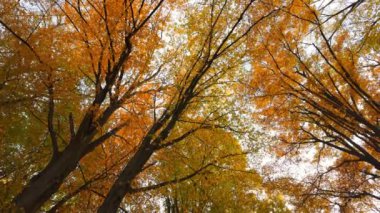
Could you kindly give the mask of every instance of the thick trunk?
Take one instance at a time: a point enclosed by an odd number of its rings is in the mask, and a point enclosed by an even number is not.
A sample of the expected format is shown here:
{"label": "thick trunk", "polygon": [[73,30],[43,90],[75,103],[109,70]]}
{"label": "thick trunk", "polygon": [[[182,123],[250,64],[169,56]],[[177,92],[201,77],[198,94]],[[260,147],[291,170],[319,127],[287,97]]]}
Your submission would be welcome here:
{"label": "thick trunk", "polygon": [[[75,136],[71,140],[68,146],[57,157],[53,157],[49,164],[36,176],[31,179],[30,181],[20,194],[16,197],[14,201],[17,207],[22,209],[26,212],[36,212],[59,188],[67,177],[77,166],[81,158],[94,148],[89,150],[89,142],[93,139],[97,132],[95,128],[91,125],[93,121],[94,113],[91,111],[86,114],[81,123]],[[105,123],[110,115],[104,118],[103,124]]]}
{"label": "thick trunk", "polygon": [[153,147],[149,146],[141,146],[139,149],[129,162],[120,174],[118,179],[116,180],[103,203],[98,210],[98,213],[103,213],[116,212],[122,200],[126,194],[130,192],[131,188],[130,186],[131,182],[142,170],[144,166],[151,156],[154,151]]}
{"label": "thick trunk", "polygon": [[47,167],[43,170],[36,176],[32,178],[28,184],[19,195],[15,198],[15,202],[18,207],[23,209],[26,212],[35,212],[56,192],[61,185],[65,179],[76,167],[78,163],[82,156],[83,150],[85,146],[79,143],[71,143],[60,155],[58,158],[50,162]]}

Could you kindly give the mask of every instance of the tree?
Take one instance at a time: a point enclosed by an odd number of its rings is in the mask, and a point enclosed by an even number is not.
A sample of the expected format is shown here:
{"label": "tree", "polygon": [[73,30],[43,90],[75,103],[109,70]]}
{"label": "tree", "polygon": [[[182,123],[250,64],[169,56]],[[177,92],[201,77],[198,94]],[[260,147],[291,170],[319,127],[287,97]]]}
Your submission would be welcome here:
{"label": "tree", "polygon": [[249,153],[243,151],[238,141],[229,133],[218,130],[199,130],[180,143],[175,145],[169,149],[163,150],[154,158],[159,166],[157,167],[159,183],[172,178],[179,180],[198,171],[197,175],[189,179],[184,180],[161,189],[157,196],[163,197],[165,200],[167,212],[181,212],[185,211],[200,212],[219,212],[223,211],[242,212],[252,211],[263,212],[287,212],[286,208],[281,200],[274,197],[261,199],[256,195],[262,193],[265,189],[261,188],[261,177],[256,171],[248,169],[247,158]]}
{"label": "tree", "polygon": [[379,116],[378,65],[378,45],[372,43],[378,36],[378,18],[375,11],[379,7],[378,2],[367,2],[363,1],[345,2],[333,1],[320,5],[312,1],[293,1],[292,5],[283,9],[282,14],[275,18],[270,26],[257,31],[263,36],[252,38],[253,45],[261,45],[261,50],[266,52],[265,56],[252,50],[255,60],[251,85],[255,105],[257,109],[257,116],[264,124],[276,130],[282,142],[276,149],[281,156],[287,153],[302,157],[302,146],[308,150],[315,150],[315,164],[322,165],[327,162],[334,162],[327,167],[306,178],[304,192],[305,198],[322,197],[329,200],[334,205],[338,202],[342,207],[356,199],[378,199],[378,177],[380,165],[379,144]]}
{"label": "tree", "polygon": [[[238,55],[243,53],[239,47],[246,36],[252,29],[257,24],[267,17],[273,14],[276,10],[263,11],[255,16],[249,16],[248,12],[255,8],[254,0],[238,6],[232,2],[216,2],[212,1],[207,3],[198,12],[197,18],[205,16],[208,20],[205,25],[191,25],[195,17],[191,16],[188,28],[191,29],[191,34],[187,36],[186,58],[185,63],[181,63],[179,67],[172,67],[185,72],[179,73],[174,80],[177,87],[173,92],[172,97],[166,105],[164,110],[150,126],[148,131],[141,140],[140,145],[135,153],[125,166],[108,193],[98,212],[113,212],[117,210],[125,195],[130,194],[133,190],[131,185],[133,181],[142,171],[145,165],[155,152],[165,141],[178,121],[185,120],[189,120],[186,122],[198,123],[202,127],[212,121],[217,122],[212,113],[203,117],[196,116],[196,121],[190,112],[196,109],[202,113],[203,102],[201,98],[210,94],[215,85],[220,84],[219,80],[223,77],[231,74],[234,66],[243,57]],[[236,10],[235,15],[229,13],[232,7]],[[196,14],[192,10],[192,15]]]}
{"label": "tree", "polygon": [[[44,93],[41,99],[42,106],[36,107],[39,112],[46,110],[45,117],[36,116],[42,123],[46,124],[50,137],[52,156],[49,162],[38,175],[32,178],[15,200],[17,205],[27,211],[34,212],[57,191],[67,176],[78,166],[78,161],[123,127],[126,123],[109,122],[110,117],[121,107],[123,103],[135,96],[149,92],[143,89],[160,70],[149,72],[148,67],[149,63],[143,63],[152,57],[152,53],[159,45],[157,32],[163,17],[157,14],[154,24],[147,26],[148,22],[162,6],[163,1],[153,2],[122,2],[110,1],[99,2],[85,1],[43,2],[35,3],[31,1],[29,6],[25,6],[23,2],[19,2],[12,4],[3,0],[1,7],[5,9],[0,20],[4,30],[13,36],[16,45],[9,55],[16,55],[19,48],[25,55],[18,57],[27,65],[38,71],[38,75],[26,74],[37,78],[38,84],[30,87],[37,93]],[[69,113],[57,110],[68,102],[74,102],[74,109],[78,114],[68,108]],[[17,28],[23,22],[17,22],[18,17],[35,17],[36,21],[31,23],[26,18],[22,19],[26,27]],[[64,116],[66,125],[60,122]],[[136,45],[136,50],[132,52],[132,47]],[[108,131],[99,131],[103,128]],[[153,90],[158,88],[149,88]]]}

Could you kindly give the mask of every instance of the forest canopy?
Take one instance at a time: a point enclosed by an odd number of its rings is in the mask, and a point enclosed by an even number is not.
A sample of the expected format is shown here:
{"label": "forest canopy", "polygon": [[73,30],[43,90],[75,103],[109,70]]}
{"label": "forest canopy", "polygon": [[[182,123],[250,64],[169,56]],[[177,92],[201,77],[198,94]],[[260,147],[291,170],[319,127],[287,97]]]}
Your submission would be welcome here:
{"label": "forest canopy", "polygon": [[380,212],[380,1],[376,0],[83,0],[0,0],[0,212],[7,212],[246,212]]}

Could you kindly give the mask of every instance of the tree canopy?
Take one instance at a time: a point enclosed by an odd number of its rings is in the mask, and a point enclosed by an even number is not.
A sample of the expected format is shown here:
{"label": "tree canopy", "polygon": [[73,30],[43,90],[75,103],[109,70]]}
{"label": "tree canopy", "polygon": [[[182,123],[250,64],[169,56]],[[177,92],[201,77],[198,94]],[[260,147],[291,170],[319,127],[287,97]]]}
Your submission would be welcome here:
{"label": "tree canopy", "polygon": [[314,0],[109,0],[0,0],[0,210],[6,212],[190,212],[380,212],[380,104],[379,1],[359,0]]}

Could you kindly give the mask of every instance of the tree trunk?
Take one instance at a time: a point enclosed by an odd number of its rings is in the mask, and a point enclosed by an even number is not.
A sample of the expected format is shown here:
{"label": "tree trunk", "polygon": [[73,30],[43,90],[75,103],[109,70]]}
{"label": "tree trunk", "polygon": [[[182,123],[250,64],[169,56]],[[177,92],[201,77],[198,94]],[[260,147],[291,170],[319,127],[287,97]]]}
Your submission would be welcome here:
{"label": "tree trunk", "polygon": [[76,143],[74,142],[69,145],[59,156],[57,159],[53,160],[36,176],[32,178],[28,184],[19,195],[15,198],[15,202],[18,208],[22,208],[26,212],[36,212],[58,189],[61,185],[65,179],[76,167],[78,163],[82,156],[83,151],[86,146],[80,143]]}
{"label": "tree trunk", "polygon": [[116,212],[122,200],[127,193],[131,192],[131,185],[130,187],[131,182],[142,170],[144,166],[154,152],[154,148],[149,145],[142,145],[123,170],[120,174],[118,179],[114,183],[107,196],[98,210],[98,213],[105,213]]}

